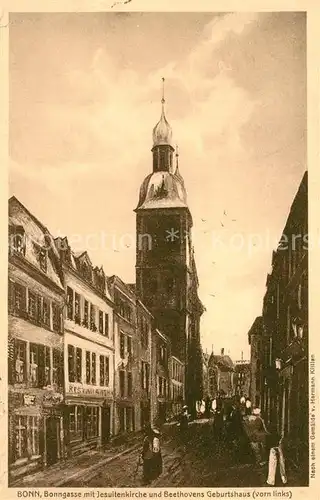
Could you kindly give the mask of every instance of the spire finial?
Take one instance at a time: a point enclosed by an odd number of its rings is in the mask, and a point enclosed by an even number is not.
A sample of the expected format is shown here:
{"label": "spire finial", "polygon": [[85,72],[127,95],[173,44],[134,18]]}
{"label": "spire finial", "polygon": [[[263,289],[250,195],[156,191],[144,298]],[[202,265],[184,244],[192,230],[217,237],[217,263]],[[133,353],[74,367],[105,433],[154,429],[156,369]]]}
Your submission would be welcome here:
{"label": "spire finial", "polygon": [[164,91],[164,87],[165,79],[166,78],[162,77],[162,97],[161,101],[163,105],[165,102]]}

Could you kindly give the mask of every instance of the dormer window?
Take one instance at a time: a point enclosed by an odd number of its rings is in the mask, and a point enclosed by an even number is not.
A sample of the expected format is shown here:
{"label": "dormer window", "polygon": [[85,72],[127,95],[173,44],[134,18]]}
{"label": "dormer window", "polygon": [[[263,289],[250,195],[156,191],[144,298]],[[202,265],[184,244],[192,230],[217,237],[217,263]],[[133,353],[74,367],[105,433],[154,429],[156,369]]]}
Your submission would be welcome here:
{"label": "dormer window", "polygon": [[48,260],[47,250],[44,248],[40,248],[39,253],[39,260],[40,268],[43,272],[47,272],[47,258]]}
{"label": "dormer window", "polygon": [[83,262],[82,265],[82,271],[83,275],[86,280],[90,281],[92,280],[91,271],[87,262]]}
{"label": "dormer window", "polygon": [[24,229],[22,226],[11,226],[10,229],[10,248],[16,253],[18,253],[24,256],[25,255],[26,245],[26,237]]}

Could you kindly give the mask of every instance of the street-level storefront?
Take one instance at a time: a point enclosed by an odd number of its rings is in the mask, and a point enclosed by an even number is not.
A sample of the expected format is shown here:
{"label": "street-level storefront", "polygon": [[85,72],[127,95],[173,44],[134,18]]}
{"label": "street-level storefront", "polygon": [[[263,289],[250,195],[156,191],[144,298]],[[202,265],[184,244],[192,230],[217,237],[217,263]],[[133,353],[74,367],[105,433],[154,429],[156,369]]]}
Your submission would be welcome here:
{"label": "street-level storefront", "polygon": [[14,481],[18,477],[31,473],[39,469],[53,464],[65,457],[64,429],[62,405],[61,404],[63,398],[62,394],[50,390],[44,391],[38,390],[19,390],[9,391],[9,471],[10,481]]}
{"label": "street-level storefront", "polygon": [[77,455],[87,450],[104,446],[109,442],[112,431],[112,426],[111,428],[113,405],[110,392],[106,389],[97,387],[84,387],[74,384],[69,383],[69,391],[66,395],[66,401],[64,413],[66,425],[66,444],[69,456]]}
{"label": "street-level storefront", "polygon": [[120,435],[127,434],[135,431],[136,429],[135,406],[133,402],[122,400],[117,400],[117,416],[115,424],[116,424],[115,429],[115,434]]}

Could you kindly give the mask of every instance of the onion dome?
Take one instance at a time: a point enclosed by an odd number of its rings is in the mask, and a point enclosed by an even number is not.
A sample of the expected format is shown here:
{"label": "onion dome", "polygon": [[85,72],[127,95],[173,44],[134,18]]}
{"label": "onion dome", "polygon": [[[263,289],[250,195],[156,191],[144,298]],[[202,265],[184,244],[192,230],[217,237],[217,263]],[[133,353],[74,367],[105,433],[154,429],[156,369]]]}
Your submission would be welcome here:
{"label": "onion dome", "polygon": [[[156,125],[153,130],[153,147],[158,146],[167,145],[171,146],[172,134],[172,129],[166,118],[164,108],[165,101],[164,96],[164,87],[163,90],[163,94],[161,102],[162,104],[162,110],[160,119]],[[164,77],[163,79],[162,78],[164,84]]]}
{"label": "onion dome", "polygon": [[156,125],[153,130],[153,147],[157,146],[166,145],[171,145],[172,135],[172,129],[165,116],[164,107],[162,104],[162,110],[161,117],[157,124]]}

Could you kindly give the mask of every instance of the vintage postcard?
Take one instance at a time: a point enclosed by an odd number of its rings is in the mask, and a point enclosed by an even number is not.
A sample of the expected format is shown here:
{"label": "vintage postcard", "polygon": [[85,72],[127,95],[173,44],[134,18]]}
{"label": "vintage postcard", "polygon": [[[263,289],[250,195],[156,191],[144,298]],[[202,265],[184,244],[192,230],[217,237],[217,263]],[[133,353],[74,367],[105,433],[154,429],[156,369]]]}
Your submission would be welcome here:
{"label": "vintage postcard", "polygon": [[254,2],[247,6],[209,2],[110,2],[13,2],[3,8],[1,21],[4,127],[8,151],[8,179],[4,179],[4,241],[8,240],[8,251],[4,251],[4,352],[2,371],[2,481],[4,498],[194,497],[207,498],[317,498],[317,313],[319,309],[319,163],[319,14],[315,4],[294,6]]}

